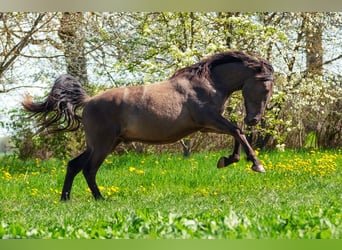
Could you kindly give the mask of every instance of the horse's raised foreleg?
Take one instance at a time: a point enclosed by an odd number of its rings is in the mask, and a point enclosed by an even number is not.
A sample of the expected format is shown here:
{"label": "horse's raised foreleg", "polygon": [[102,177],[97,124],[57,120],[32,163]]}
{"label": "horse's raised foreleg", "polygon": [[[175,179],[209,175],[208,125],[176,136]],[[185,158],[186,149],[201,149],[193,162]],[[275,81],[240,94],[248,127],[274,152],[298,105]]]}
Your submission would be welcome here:
{"label": "horse's raised foreleg", "polygon": [[88,149],[77,157],[70,161],[69,161],[65,178],[61,196],[61,201],[65,201],[70,199],[70,194],[74,178],[83,168],[85,166],[90,155],[90,152]]}
{"label": "horse's raised foreleg", "polygon": [[235,139],[234,142],[234,149],[232,154],[228,157],[224,157],[224,156],[220,158],[217,164],[217,167],[220,168],[227,167],[229,165],[239,161],[240,159],[240,155],[241,145],[238,140]]}
{"label": "horse's raised foreleg", "polygon": [[[242,130],[227,120],[219,114],[211,113],[213,112],[207,112],[205,116],[202,111],[202,123],[209,129],[218,133],[223,133],[232,135],[236,139],[236,143],[240,143],[247,155],[247,160],[253,161],[252,170],[258,172],[265,172],[265,170],[259,160],[258,160],[254,151],[248,142]],[[218,163],[218,166],[223,166],[226,160],[221,158]],[[234,151],[236,150],[238,153],[239,146],[235,144]]]}

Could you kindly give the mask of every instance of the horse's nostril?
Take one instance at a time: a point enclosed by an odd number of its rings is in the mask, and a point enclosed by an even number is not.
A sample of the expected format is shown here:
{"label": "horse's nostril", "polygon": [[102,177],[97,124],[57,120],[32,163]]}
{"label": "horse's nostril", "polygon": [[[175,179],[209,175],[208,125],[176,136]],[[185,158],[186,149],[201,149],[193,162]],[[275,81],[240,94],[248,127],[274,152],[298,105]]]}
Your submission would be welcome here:
{"label": "horse's nostril", "polygon": [[247,125],[252,126],[256,125],[258,122],[259,121],[255,118],[248,120],[246,122]]}

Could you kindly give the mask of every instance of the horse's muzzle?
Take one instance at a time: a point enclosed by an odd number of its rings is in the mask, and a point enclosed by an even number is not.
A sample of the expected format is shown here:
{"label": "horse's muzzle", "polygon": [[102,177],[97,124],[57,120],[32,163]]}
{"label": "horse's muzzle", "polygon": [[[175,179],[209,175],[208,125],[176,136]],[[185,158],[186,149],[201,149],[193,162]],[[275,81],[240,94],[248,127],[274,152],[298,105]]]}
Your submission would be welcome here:
{"label": "horse's muzzle", "polygon": [[245,124],[247,124],[249,126],[254,126],[258,123],[260,119],[259,119],[256,117],[250,117],[246,116],[246,118],[244,120]]}

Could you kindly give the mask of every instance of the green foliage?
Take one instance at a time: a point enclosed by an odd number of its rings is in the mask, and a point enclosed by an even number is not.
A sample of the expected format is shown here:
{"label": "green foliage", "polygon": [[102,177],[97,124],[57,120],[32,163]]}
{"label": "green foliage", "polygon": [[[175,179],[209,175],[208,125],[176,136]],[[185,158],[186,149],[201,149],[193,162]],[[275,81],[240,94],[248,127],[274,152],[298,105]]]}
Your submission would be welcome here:
{"label": "green foliage", "polygon": [[[284,34],[273,27],[264,26],[260,21],[251,14],[233,13],[216,13],[210,12],[206,13],[190,12],[162,12],[160,13],[130,13],[126,17],[135,28],[134,33],[128,31],[116,34],[113,38],[117,41],[116,46],[120,55],[115,63],[115,71],[123,73],[128,71],[133,74],[143,73],[141,80],[143,82],[149,81],[152,82],[163,79],[170,76],[174,71],[182,67],[190,65],[211,54],[228,50],[240,50],[251,51],[269,58],[268,49]],[[120,22],[121,26],[116,25],[114,29],[118,30],[127,28],[127,23]],[[108,30],[108,36],[113,31]],[[121,41],[125,41],[123,46]]]}
{"label": "green foliage", "polygon": [[37,125],[34,118],[29,117],[29,114],[21,110],[12,110],[10,113],[10,121],[5,125],[16,133],[11,135],[11,141],[14,145],[16,153],[20,159],[38,158],[43,159],[47,159],[53,157],[62,158],[74,156],[84,147],[84,132],[49,134],[44,133],[37,134]]}
{"label": "green foliage", "polygon": [[341,172],[342,160],[340,151],[287,151],[281,152],[260,152],[259,157],[267,170],[267,174],[258,174],[250,171],[250,164],[243,161],[228,168],[220,169],[215,168],[216,160],[225,152],[196,154],[189,158],[184,158],[176,154],[149,155],[132,153],[120,156],[113,155],[106,159],[97,176],[99,187],[107,200],[99,202],[93,200],[82,175],[76,177],[70,202],[59,202],[60,191],[64,180],[66,162],[54,159],[48,161],[30,160],[24,162],[12,157],[1,158],[0,175],[0,184],[2,188],[0,195],[2,202],[0,209],[0,238],[47,238],[135,238],[238,239],[242,238],[263,239],[339,239],[342,235],[342,217],[340,193],[342,177]]}
{"label": "green foliage", "polygon": [[[322,132],[321,136],[327,141],[323,142],[317,142],[319,147],[330,147],[327,145],[332,145],[337,148],[342,146],[338,138],[342,138],[341,128],[338,124],[339,116],[339,98],[342,94],[341,87],[336,84],[336,79],[329,76],[323,77],[306,77],[304,78],[300,75],[294,75],[290,81],[284,79],[277,82],[279,86],[273,96],[271,103],[276,104],[275,109],[271,110],[275,115],[273,120],[267,119],[276,126],[276,130],[278,135],[282,134],[282,138],[278,138],[280,143],[285,143],[290,147],[304,147],[306,136],[311,133],[320,134],[321,131],[328,127],[327,120],[331,124],[335,124],[334,129],[330,130],[326,135]],[[329,133],[334,135],[329,140]],[[333,112],[334,118],[331,117]]]}

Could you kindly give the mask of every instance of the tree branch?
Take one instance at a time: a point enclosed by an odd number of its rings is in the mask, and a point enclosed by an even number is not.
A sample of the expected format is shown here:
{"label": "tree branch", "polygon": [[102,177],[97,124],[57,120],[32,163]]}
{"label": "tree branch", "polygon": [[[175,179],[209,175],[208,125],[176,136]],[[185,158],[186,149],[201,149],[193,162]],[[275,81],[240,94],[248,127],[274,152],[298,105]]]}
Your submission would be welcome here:
{"label": "tree branch", "polygon": [[52,59],[62,57],[64,57],[64,55],[60,54],[61,55],[56,54],[58,55],[48,56],[36,56],[32,55],[20,54],[21,57],[27,58],[42,59]]}
{"label": "tree branch", "polygon": [[342,58],[342,54],[332,59],[326,61],[322,63],[322,65],[326,65],[331,63]]}
{"label": "tree branch", "polygon": [[26,88],[35,88],[44,89],[44,87],[38,86],[26,85],[22,85],[24,86],[18,86],[7,89],[4,89],[0,90],[0,94],[7,93],[17,89]]}
{"label": "tree branch", "polygon": [[20,54],[20,53],[30,41],[30,37],[38,30],[36,29],[39,24],[39,23],[45,15],[46,14],[39,14],[39,15],[36,19],[32,27],[20,41],[10,50],[8,54],[9,56],[7,62],[6,61],[6,57],[5,60],[1,63],[0,68],[0,78],[2,75],[7,69],[11,65],[12,65],[15,60]]}

